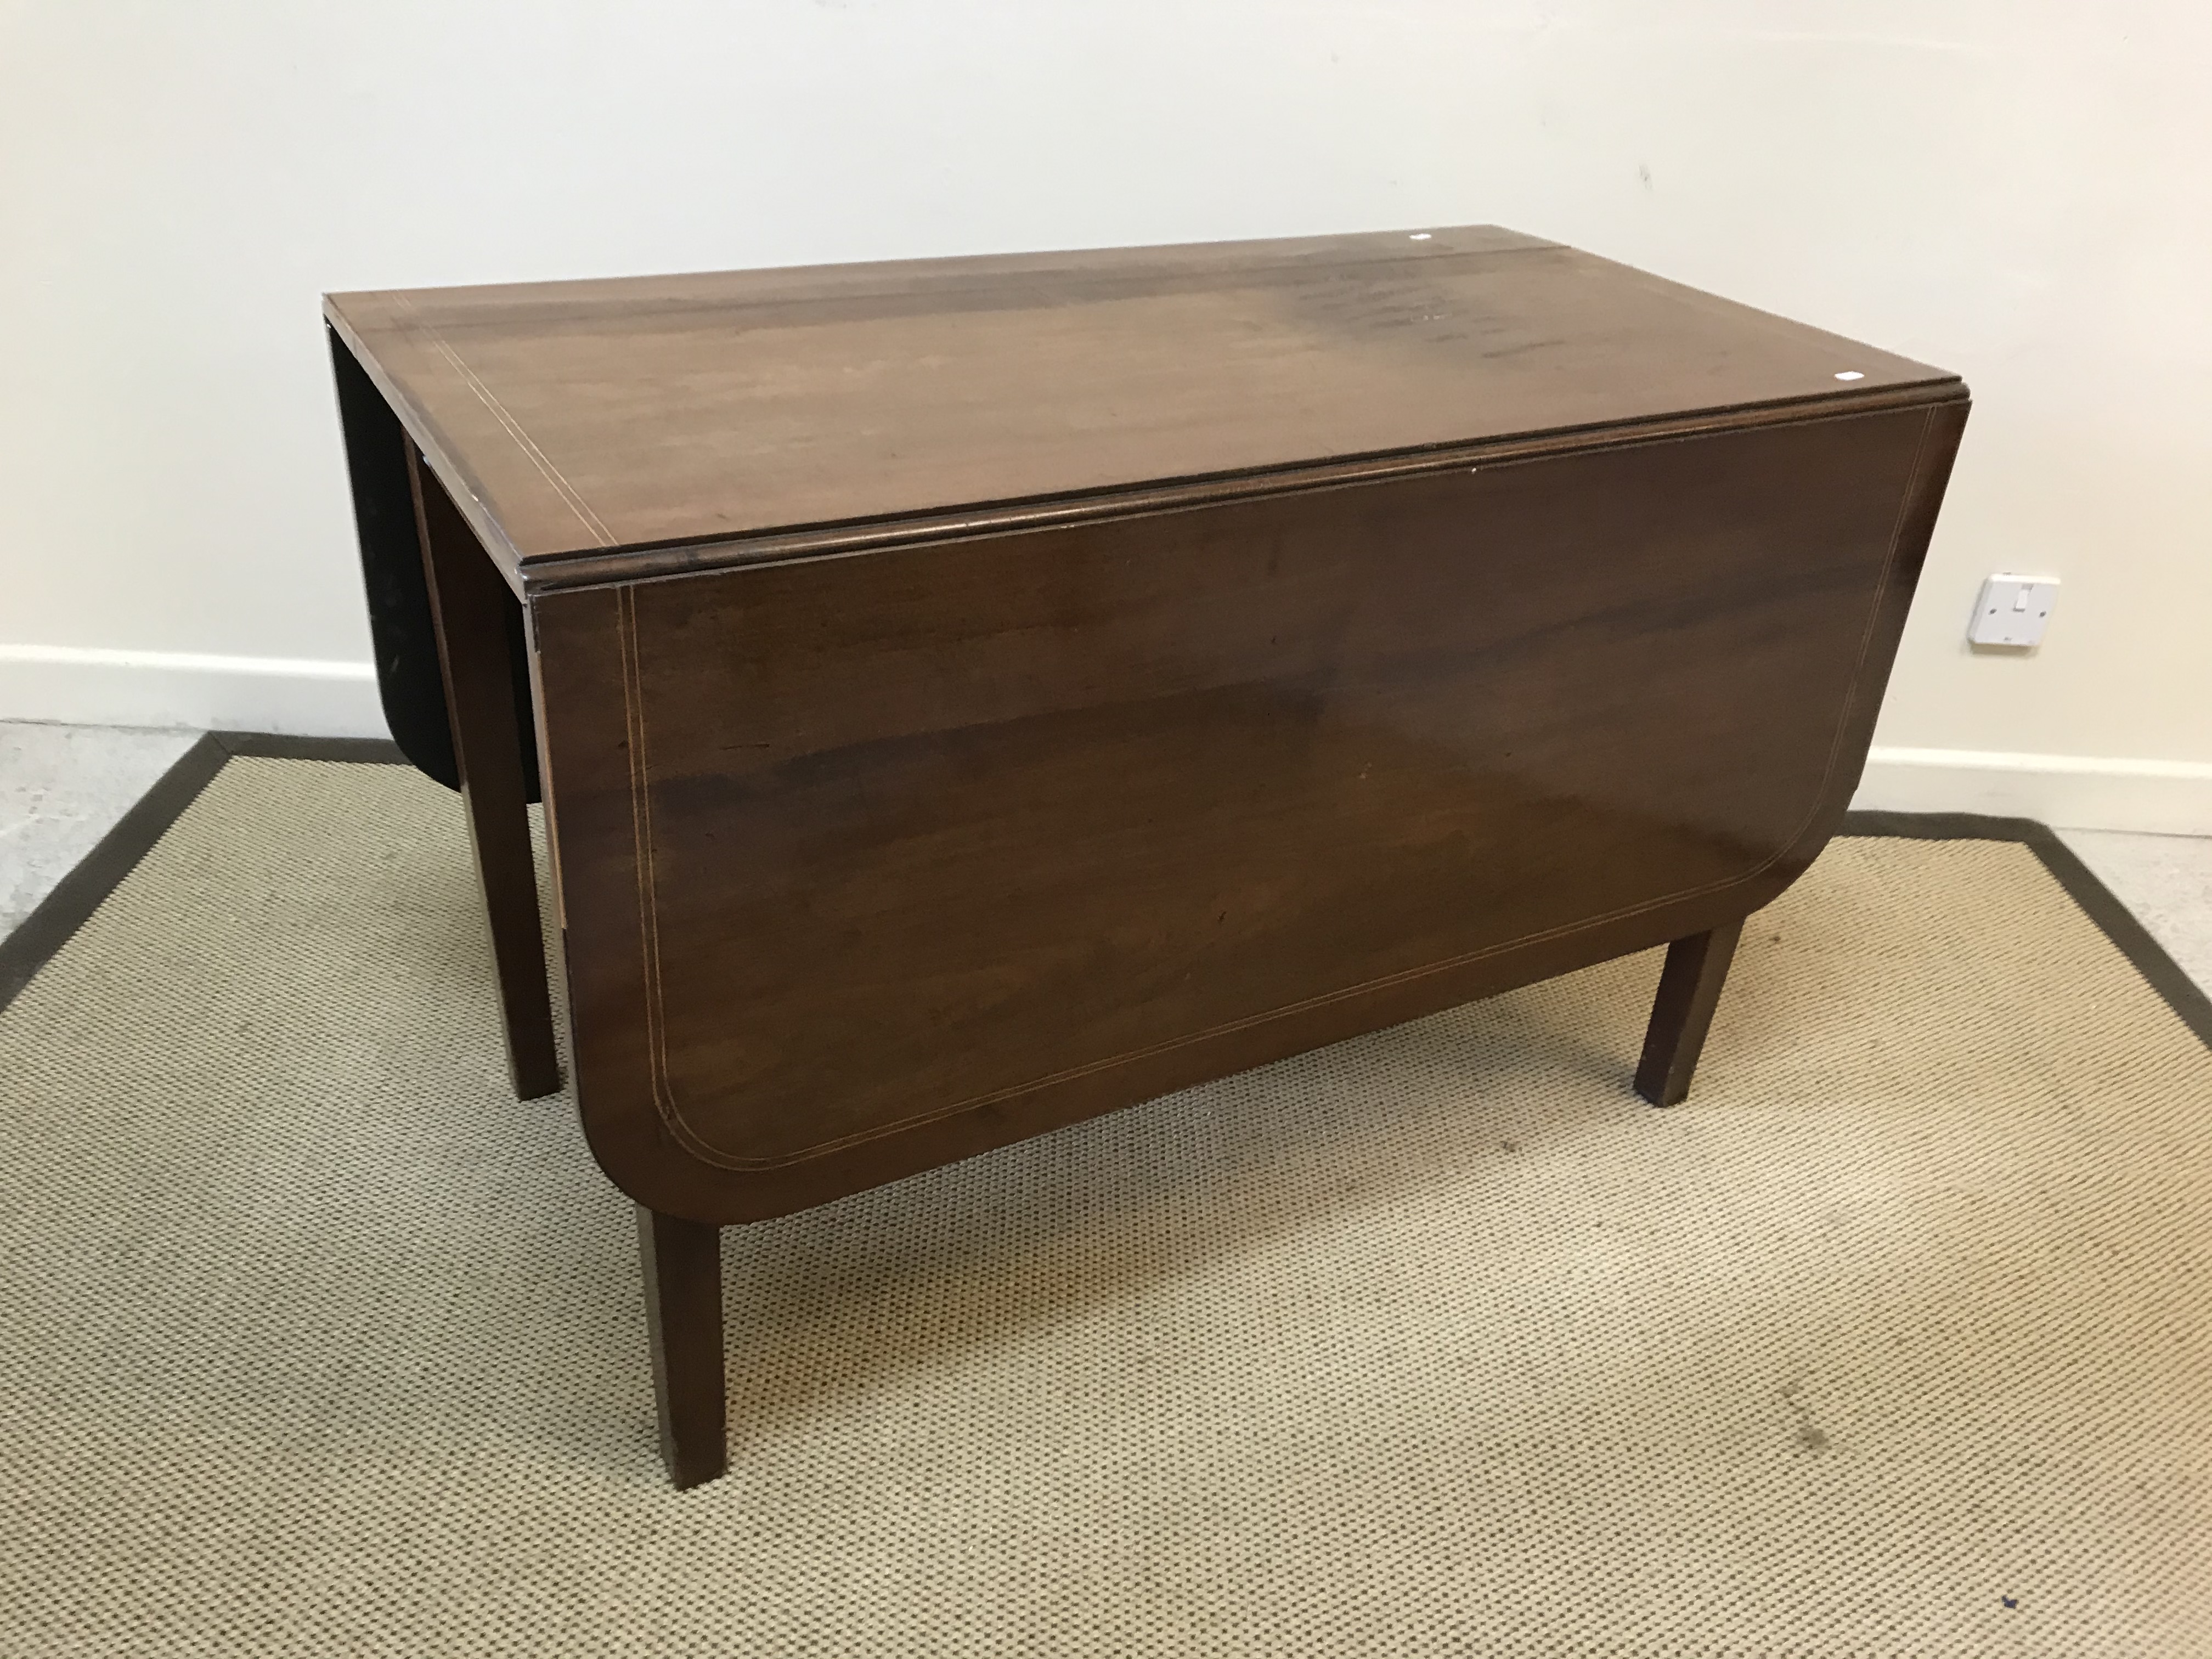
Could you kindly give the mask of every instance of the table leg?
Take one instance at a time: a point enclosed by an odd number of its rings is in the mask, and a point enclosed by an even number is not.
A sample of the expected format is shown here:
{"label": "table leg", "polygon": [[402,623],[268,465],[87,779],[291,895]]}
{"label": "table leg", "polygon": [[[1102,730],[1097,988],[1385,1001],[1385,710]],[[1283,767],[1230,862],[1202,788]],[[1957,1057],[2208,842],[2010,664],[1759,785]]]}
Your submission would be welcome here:
{"label": "table leg", "polygon": [[524,1100],[551,1093],[560,1086],[530,827],[507,606],[517,602],[440,482],[410,445],[409,463],[459,774],[490,930],[515,1091]]}
{"label": "table leg", "polygon": [[1638,1094],[1655,1105],[1669,1106],[1686,1098],[1741,930],[1741,920],[1673,942],[1668,951],[1635,1083]]}
{"label": "table leg", "polygon": [[715,1479],[726,1469],[725,1362],[721,1310],[719,1227],[659,1213],[640,1205],[637,1212],[661,1450],[672,1482],[681,1490]]}

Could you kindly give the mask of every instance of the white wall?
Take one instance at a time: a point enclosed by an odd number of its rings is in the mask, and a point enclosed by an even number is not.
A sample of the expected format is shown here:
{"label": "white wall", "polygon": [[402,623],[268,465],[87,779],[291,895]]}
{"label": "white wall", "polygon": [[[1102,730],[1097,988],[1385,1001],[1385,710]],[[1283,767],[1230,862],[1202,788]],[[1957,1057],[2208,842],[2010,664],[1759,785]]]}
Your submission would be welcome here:
{"label": "white wall", "polygon": [[[1964,371],[1978,404],[1880,734],[1888,750],[1940,752],[1876,766],[1917,804],[1975,805],[1976,780],[2036,769],[1952,764],[1953,751],[2169,764],[2148,815],[2212,816],[2212,197],[2200,170],[2212,147],[2212,11],[2195,0],[0,0],[1,647],[0,713],[344,729],[375,721],[349,524],[315,304],[319,290],[1496,221],[1549,235]],[[2023,568],[2065,579],[2048,644],[2027,660],[1971,657],[1960,633],[1981,575]],[[322,663],[319,676],[200,659]]]}

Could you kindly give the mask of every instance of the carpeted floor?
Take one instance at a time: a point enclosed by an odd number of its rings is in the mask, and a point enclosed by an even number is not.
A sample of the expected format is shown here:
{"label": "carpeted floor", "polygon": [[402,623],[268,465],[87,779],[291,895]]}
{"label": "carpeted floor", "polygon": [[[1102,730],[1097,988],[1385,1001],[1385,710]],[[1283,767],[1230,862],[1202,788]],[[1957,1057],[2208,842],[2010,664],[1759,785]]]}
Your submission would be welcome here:
{"label": "carpeted floor", "polygon": [[733,1472],[690,1494],[668,1491],[656,1458],[629,1206],[593,1169],[566,1103],[509,1097],[457,801],[404,768],[236,759],[0,1020],[0,1655],[2150,1655],[2212,1653],[2212,1056],[2023,847],[1991,842],[1844,841],[1750,928],[1690,1103],[1662,1114],[1627,1092],[1657,958],[1626,961],[1234,1079],[816,1212],[726,1235]]}

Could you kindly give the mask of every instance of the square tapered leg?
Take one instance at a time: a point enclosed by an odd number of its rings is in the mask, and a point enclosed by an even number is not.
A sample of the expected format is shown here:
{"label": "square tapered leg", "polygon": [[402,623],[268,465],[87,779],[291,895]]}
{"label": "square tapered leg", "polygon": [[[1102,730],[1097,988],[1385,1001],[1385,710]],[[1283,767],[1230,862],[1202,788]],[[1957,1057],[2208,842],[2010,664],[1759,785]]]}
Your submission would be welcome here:
{"label": "square tapered leg", "polygon": [[1674,941],[1668,949],[1635,1083],[1638,1094],[1655,1105],[1670,1106],[1686,1098],[1741,930],[1741,921]]}
{"label": "square tapered leg", "polygon": [[410,448],[410,459],[418,529],[432,603],[458,771],[487,911],[514,1089],[524,1100],[553,1093],[560,1085],[522,757],[523,725],[515,699],[509,611],[514,601],[503,580],[438,479]]}
{"label": "square tapered leg", "polygon": [[641,1205],[637,1212],[661,1449],[672,1481],[680,1490],[713,1480],[726,1470],[726,1401],[720,1262],[720,1228],[651,1211]]}

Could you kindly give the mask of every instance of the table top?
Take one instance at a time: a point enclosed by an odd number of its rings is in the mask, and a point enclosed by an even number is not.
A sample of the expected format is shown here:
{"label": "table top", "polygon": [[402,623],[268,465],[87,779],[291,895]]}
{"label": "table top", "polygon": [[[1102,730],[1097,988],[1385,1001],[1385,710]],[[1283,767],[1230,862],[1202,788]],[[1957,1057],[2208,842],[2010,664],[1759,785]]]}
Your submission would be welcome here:
{"label": "table top", "polygon": [[1164,485],[1278,488],[1286,472],[1552,434],[1589,434],[1689,416],[1891,402],[1908,388],[1956,396],[1955,375],[1577,251],[1492,226],[1299,239],[337,295],[325,307],[500,562],[513,568],[638,548],[696,547],[961,514],[979,527],[1024,504],[1104,501]]}

